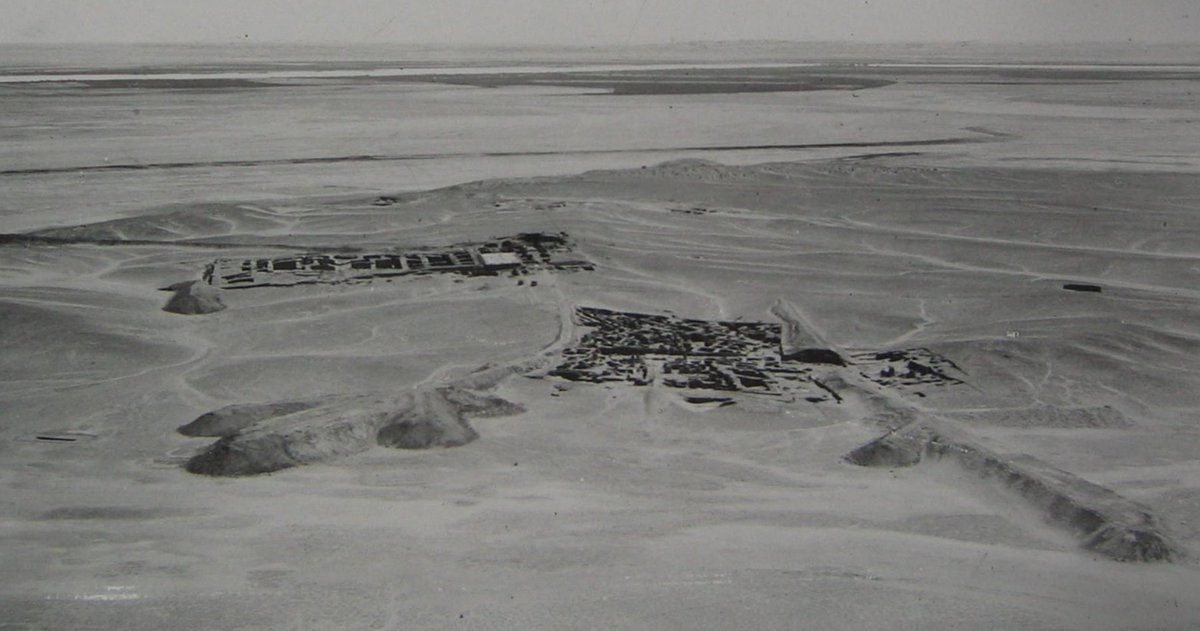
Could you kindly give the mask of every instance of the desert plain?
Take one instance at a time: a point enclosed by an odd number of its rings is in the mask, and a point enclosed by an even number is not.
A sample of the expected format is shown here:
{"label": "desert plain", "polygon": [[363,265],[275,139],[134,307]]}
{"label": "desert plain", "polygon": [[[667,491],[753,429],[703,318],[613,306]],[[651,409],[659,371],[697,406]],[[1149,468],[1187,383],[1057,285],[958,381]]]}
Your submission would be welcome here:
{"label": "desert plain", "polygon": [[[1189,67],[826,64],[794,67],[753,59],[737,68],[581,69],[208,83],[81,80],[0,85],[0,97],[23,123],[5,129],[0,274],[0,627],[7,629],[548,629],[835,628],[1186,629],[1200,624],[1200,359],[1200,163],[1196,100],[1200,71]],[[588,308],[654,316],[657,322],[764,323],[780,330],[763,351],[817,348],[833,353],[803,364],[802,394],[680,386],[656,364],[643,379],[571,379],[553,369],[589,338]],[[554,263],[375,275],[316,269],[311,282],[245,286],[205,271],[240,265],[261,276],[298,257],[415,256],[428,266],[436,253],[520,235],[556,235],[566,245]],[[210,307],[188,315],[163,310],[181,282]],[[912,352],[911,384],[898,384],[879,356]],[[190,436],[177,429],[215,414],[237,426]],[[641,367],[643,351],[599,351]]]}

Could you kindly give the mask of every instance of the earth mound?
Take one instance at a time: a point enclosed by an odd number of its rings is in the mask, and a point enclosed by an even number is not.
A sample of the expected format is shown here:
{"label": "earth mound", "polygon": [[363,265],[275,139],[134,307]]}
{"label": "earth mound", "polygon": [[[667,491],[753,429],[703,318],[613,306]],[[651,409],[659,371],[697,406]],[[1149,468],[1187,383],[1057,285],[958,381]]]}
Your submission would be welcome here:
{"label": "earth mound", "polygon": [[436,415],[427,415],[411,412],[397,416],[377,433],[377,443],[381,446],[402,449],[426,449],[434,447],[457,447],[473,441],[479,436],[466,422],[448,423]]}
{"label": "earth mound", "polygon": [[411,406],[411,397],[390,400],[374,397],[339,397],[307,409],[262,420],[231,435],[225,436],[187,462],[185,467],[188,472],[213,476],[244,476],[271,472],[320,461],[331,457],[356,453],[366,450],[375,442],[376,433],[397,411]]}
{"label": "earth mound", "polygon": [[464,407],[457,404],[447,396],[447,388],[420,394],[411,408],[402,411],[389,419],[376,436],[378,445],[403,449],[427,449],[433,447],[455,447],[470,443],[479,436],[464,417]]}
{"label": "earth mound", "polygon": [[782,359],[789,361],[795,361],[803,363],[846,366],[846,361],[834,350],[823,348],[805,348],[782,354]]}
{"label": "earth mound", "polygon": [[174,293],[162,309],[167,312],[185,315],[201,315],[217,312],[225,309],[219,290],[198,281],[187,281],[174,284],[166,288]]}
{"label": "earth mound", "polygon": [[188,436],[220,436],[219,440],[189,460],[184,467],[191,473],[214,476],[244,476],[271,472],[364,451],[375,445],[405,449],[462,446],[478,438],[478,434],[467,420],[467,416],[492,417],[521,413],[525,408],[498,397],[471,392],[459,387],[450,386],[396,397],[353,396],[311,401],[232,405],[203,415],[178,430]]}
{"label": "earth mound", "polygon": [[1046,521],[1072,532],[1087,550],[1105,555],[1117,561],[1171,561],[1183,556],[1181,549],[1171,541],[1156,518],[1141,506],[1104,487],[1095,484],[1026,455],[1001,456],[962,437],[926,423],[916,423],[893,432],[853,450],[846,458],[850,463],[871,467],[903,467],[916,465],[926,458],[939,459],[950,458],[982,479],[990,479],[1015,492],[1040,510]]}
{"label": "earth mound", "polygon": [[516,415],[526,412],[526,407],[494,395],[486,395],[460,388],[449,388],[441,391],[441,395],[449,402],[453,404],[463,415],[478,418],[490,418]]}
{"label": "earth mound", "polygon": [[204,414],[189,423],[178,428],[180,434],[193,437],[224,437],[231,436],[260,421],[274,417],[286,415],[315,407],[318,402],[283,402],[266,404],[234,404]]}

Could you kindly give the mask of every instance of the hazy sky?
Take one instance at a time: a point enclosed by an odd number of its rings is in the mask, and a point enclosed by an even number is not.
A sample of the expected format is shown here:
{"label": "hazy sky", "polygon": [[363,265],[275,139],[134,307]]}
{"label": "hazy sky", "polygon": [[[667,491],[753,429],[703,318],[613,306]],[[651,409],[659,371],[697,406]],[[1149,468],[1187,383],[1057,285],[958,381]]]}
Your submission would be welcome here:
{"label": "hazy sky", "polygon": [[0,0],[0,42],[55,42],[316,41],[572,44],[592,45],[703,40],[764,39],[886,41],[957,41],[962,40],[1200,42],[1200,0]]}

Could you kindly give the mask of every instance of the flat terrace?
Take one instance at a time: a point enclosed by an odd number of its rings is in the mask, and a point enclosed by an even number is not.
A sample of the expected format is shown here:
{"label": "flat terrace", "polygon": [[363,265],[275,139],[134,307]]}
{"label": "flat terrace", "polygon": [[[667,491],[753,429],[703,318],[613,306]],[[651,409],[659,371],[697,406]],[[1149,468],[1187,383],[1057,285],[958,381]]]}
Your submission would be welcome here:
{"label": "flat terrace", "polygon": [[571,256],[571,244],[566,234],[523,233],[514,236],[497,238],[485,242],[460,244],[443,249],[365,253],[307,253],[273,257],[261,257],[245,259],[218,259],[207,266],[201,278],[206,284],[225,289],[241,289],[259,287],[285,287],[306,284],[336,284],[350,282],[365,282],[378,278],[435,273],[455,273],[469,275],[496,275],[502,272],[520,275],[539,269],[572,270],[594,270],[590,262]]}
{"label": "flat terrace", "polygon": [[[965,383],[950,373],[962,373],[954,362],[926,348],[852,353],[850,361],[843,361],[835,352],[823,349],[810,349],[823,352],[785,353],[782,347],[782,325],[772,323],[684,319],[672,316],[623,312],[591,307],[578,307],[574,314],[576,325],[589,329],[576,345],[562,351],[562,361],[546,375],[572,381],[644,386],[656,383],[673,388],[771,396],[819,403],[842,398],[820,378],[829,371],[851,370],[879,386],[906,390],[923,397],[920,387],[955,385]],[[710,396],[686,397],[692,403],[719,400]],[[826,361],[828,355],[839,357],[839,364]]]}

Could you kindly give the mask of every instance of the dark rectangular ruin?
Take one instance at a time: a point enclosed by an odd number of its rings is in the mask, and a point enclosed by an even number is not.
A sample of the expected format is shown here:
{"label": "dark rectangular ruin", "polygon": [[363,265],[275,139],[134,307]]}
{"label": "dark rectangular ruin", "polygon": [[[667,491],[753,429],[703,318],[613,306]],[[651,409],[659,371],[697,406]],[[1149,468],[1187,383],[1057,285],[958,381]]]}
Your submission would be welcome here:
{"label": "dark rectangular ruin", "polygon": [[512,237],[499,237],[485,242],[460,244],[443,249],[365,253],[339,253],[335,254],[307,253],[273,257],[258,257],[247,259],[220,259],[208,265],[202,277],[205,283],[222,288],[239,289],[258,287],[282,287],[306,284],[335,284],[351,282],[366,282],[378,277],[392,277],[412,274],[451,273],[467,275],[498,275],[501,271],[519,275],[542,269],[562,271],[593,270],[592,264],[572,253],[571,243],[566,234],[523,233]]}
{"label": "dark rectangular ruin", "polygon": [[883,387],[905,388],[960,384],[964,382],[950,373],[962,374],[952,361],[926,348],[854,353],[847,357],[833,349],[811,348],[785,352],[781,346],[782,325],[773,323],[709,321],[664,315],[625,312],[593,307],[577,307],[574,316],[577,326],[587,329],[577,344],[562,351],[562,362],[548,373],[550,377],[594,383],[622,382],[636,387],[659,383],[666,387],[722,393],[741,393],[813,402],[843,401],[835,389],[819,379],[823,372],[852,367],[863,377]]}

